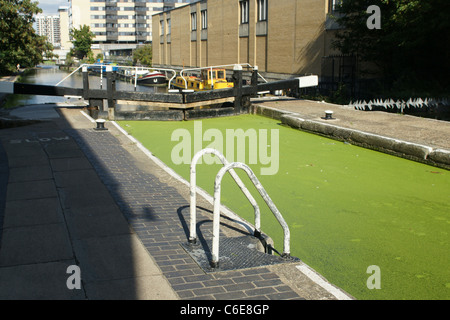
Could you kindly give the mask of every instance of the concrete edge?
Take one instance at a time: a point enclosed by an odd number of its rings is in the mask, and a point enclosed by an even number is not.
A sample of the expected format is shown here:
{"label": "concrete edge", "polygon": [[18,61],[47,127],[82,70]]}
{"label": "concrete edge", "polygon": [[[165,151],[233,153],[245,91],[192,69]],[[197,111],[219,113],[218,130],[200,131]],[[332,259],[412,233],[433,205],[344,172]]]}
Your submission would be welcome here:
{"label": "concrete edge", "polygon": [[329,282],[329,281],[320,274],[316,272],[316,271],[303,262],[295,267],[312,281],[321,287],[338,300],[357,300],[355,298],[345,291]]}
{"label": "concrete edge", "polygon": [[254,104],[252,107],[252,113],[268,117],[276,120],[280,120],[283,124],[293,128],[327,137],[335,140],[344,141],[362,147],[378,151],[414,161],[450,170],[450,151],[444,149],[436,148],[383,136],[354,129],[346,128],[335,125],[314,120],[303,119],[299,114]]}

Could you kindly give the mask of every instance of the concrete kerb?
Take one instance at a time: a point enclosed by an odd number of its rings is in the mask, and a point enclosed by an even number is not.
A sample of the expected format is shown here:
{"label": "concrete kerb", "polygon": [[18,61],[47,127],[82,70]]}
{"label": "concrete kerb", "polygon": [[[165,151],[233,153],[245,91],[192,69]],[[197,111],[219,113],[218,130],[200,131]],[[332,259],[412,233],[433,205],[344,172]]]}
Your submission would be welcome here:
{"label": "concrete kerb", "polygon": [[435,149],[428,155],[428,159],[437,163],[445,163],[448,167],[446,168],[450,167],[450,151],[442,149]]}
{"label": "concrete kerb", "polygon": [[393,155],[442,168],[450,169],[450,151],[442,149],[435,149],[431,147],[375,134],[338,126],[333,124],[312,120],[302,118],[299,114],[259,105],[253,105],[253,113],[279,120],[284,124],[293,128],[331,138],[336,140],[343,141],[359,146]]}

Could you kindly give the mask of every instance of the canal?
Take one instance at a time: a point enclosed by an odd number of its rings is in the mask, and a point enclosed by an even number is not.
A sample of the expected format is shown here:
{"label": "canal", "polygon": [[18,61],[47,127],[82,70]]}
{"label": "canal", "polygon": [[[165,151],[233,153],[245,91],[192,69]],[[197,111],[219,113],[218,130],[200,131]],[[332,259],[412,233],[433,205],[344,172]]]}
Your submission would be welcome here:
{"label": "canal", "polygon": [[[331,282],[359,299],[373,300],[432,299],[450,299],[450,240],[450,211],[449,207],[450,175],[448,171],[300,131],[280,125],[279,121],[256,115],[246,115],[178,122],[162,121],[118,121],[119,125],[186,181],[190,179],[190,159],[200,148],[213,148],[222,152],[230,162],[239,161],[249,165],[289,225],[291,238],[291,254],[310,266]],[[225,176],[221,188],[221,202],[246,221],[254,222],[254,209],[230,176]],[[273,238],[275,249],[282,251],[283,230],[244,172],[236,170],[260,206],[262,231]],[[197,185],[210,194],[214,194],[214,179],[222,165],[213,163],[210,157],[197,166]],[[368,283],[373,272],[368,273],[369,266],[379,266],[381,289],[373,289]],[[247,136],[238,143],[232,132],[241,132]],[[186,162],[181,158],[188,155]]]}
{"label": "canal", "polygon": [[[56,85],[62,80],[70,74],[70,72],[66,70],[60,70],[57,66],[45,65],[40,65],[35,68],[28,70],[22,75],[20,77],[17,82],[45,85]],[[4,106],[6,108],[11,108],[20,106],[50,103],[61,103],[68,102],[68,98],[55,96],[42,96],[17,94],[9,96]],[[81,68],[80,70],[64,81],[59,86],[64,87],[79,88],[83,88],[83,82]],[[89,84],[91,89],[98,89],[102,88],[106,90],[107,80],[105,76],[102,80],[99,75],[89,75]],[[134,83],[119,80],[115,82],[117,90],[130,91],[135,91]],[[136,91],[143,92],[153,92],[156,90],[166,90],[166,88],[144,86],[136,85]]]}

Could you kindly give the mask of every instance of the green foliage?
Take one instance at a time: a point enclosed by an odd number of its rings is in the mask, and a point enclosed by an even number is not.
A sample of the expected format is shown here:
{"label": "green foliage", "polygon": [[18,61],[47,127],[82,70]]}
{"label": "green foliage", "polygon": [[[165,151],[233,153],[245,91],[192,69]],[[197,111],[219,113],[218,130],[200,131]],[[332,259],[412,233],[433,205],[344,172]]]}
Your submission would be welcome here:
{"label": "green foliage", "polygon": [[91,49],[88,53],[87,58],[87,62],[90,64],[96,63],[95,62],[94,54],[92,50]]}
{"label": "green foliage", "polygon": [[[87,56],[90,59],[91,46],[96,35],[90,31],[90,27],[86,25],[82,25],[84,26],[80,26],[80,29],[73,29],[69,32],[73,38],[73,44],[74,46],[72,50],[72,56],[79,58],[77,59],[82,59]],[[93,60],[93,55],[92,58]]]}
{"label": "green foliage", "polygon": [[65,62],[67,66],[72,66],[74,64],[74,60],[71,52],[68,52],[66,55],[66,59],[65,61],[67,62]]}
{"label": "green foliage", "polygon": [[33,16],[43,11],[38,6],[38,2],[32,2],[32,0],[0,0],[0,74],[12,74],[16,69],[16,65],[19,64],[23,67],[33,67],[43,61],[44,54],[48,57],[52,57],[53,46],[47,42],[46,38],[38,36],[32,26],[34,20]]}
{"label": "green foliage", "polygon": [[[448,92],[450,87],[448,73],[450,69],[450,35],[448,31],[450,27],[450,2],[445,0],[348,0],[341,5],[340,12],[337,18],[338,23],[345,28],[337,33],[336,40],[333,45],[344,54],[352,53],[358,55],[361,61],[371,63],[377,66],[385,80],[384,85],[392,91],[399,90],[427,92],[433,93]],[[368,30],[366,23],[370,15],[366,11],[370,5],[378,5],[381,10],[381,29]]]}
{"label": "green foliage", "polygon": [[147,45],[143,46],[135,50],[133,54],[133,64],[137,64],[145,66],[151,66],[152,64],[152,48],[151,43]]}

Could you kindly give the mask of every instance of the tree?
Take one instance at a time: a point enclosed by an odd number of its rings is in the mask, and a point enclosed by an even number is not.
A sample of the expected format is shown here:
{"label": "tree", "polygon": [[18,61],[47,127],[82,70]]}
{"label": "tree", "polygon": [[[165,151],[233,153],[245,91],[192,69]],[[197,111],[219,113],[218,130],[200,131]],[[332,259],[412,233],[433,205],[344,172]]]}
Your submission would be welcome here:
{"label": "tree", "polygon": [[38,36],[33,28],[34,15],[42,12],[37,3],[30,0],[0,0],[0,74],[10,74],[15,72],[17,63],[25,67],[33,67],[43,61],[44,54],[48,57],[52,56],[53,46],[47,42],[46,38]]}
{"label": "tree", "polygon": [[134,64],[138,64],[138,63],[145,66],[151,66],[152,64],[152,48],[151,43],[147,45],[143,46],[135,50],[133,54],[133,62]]}
{"label": "tree", "polygon": [[[336,34],[335,47],[345,54],[356,54],[362,62],[370,63],[376,65],[384,80],[385,86],[394,90],[405,90],[411,92],[448,92],[449,86],[448,73],[450,69],[450,35],[448,31],[450,27],[450,1],[446,0],[348,0],[342,2],[336,21],[344,28]],[[366,9],[372,5],[377,5],[381,10],[381,29],[368,29],[367,22],[370,16]]]}
{"label": "tree", "polygon": [[74,40],[72,41],[74,46],[72,49],[74,54],[71,54],[79,59],[82,59],[90,54],[91,50],[91,46],[96,35],[90,31],[90,27],[86,25],[82,25],[79,29],[72,29],[70,33]]}

